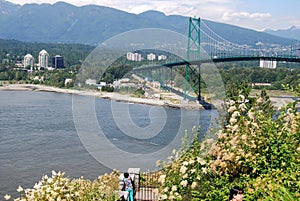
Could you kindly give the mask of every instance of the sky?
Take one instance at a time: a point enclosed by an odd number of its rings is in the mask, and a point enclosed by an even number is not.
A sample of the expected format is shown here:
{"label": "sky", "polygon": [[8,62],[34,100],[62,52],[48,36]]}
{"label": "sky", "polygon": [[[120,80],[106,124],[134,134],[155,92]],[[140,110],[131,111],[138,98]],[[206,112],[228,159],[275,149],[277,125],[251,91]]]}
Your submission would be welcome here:
{"label": "sky", "polygon": [[[198,17],[209,20],[231,24],[260,31],[267,29],[286,29],[292,26],[300,26],[300,0],[62,0],[77,6],[92,4],[110,7],[136,14],[149,10],[157,10],[163,12],[167,15],[181,15],[185,16]],[[22,5],[26,3],[49,3],[53,4],[59,0],[7,0],[11,2]]]}

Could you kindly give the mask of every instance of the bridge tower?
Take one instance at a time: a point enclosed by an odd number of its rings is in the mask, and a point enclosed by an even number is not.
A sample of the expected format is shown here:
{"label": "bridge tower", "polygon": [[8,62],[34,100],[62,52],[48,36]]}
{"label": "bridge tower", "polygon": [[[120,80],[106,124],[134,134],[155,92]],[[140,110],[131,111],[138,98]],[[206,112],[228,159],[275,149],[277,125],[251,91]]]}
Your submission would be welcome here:
{"label": "bridge tower", "polygon": [[[188,38],[188,42],[187,53],[186,57],[188,62],[197,60],[197,61],[200,61],[200,50],[201,46],[200,35],[200,26],[201,22],[200,18],[194,18],[190,17],[189,19]],[[185,74],[185,80],[184,95],[184,99],[188,98],[187,97],[187,88],[189,77],[189,69],[191,69],[189,64],[186,65]],[[200,78],[200,62],[199,62],[198,69],[198,95],[197,99],[200,101],[201,99]]]}

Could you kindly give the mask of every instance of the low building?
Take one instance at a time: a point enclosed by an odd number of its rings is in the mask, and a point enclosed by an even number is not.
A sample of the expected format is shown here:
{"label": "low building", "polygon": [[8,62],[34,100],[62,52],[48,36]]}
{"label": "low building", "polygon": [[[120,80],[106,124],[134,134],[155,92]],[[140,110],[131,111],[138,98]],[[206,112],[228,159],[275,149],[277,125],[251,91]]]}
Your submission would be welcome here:
{"label": "low building", "polygon": [[167,58],[167,56],[163,55],[159,55],[158,58],[159,62],[161,60],[166,60]]}
{"label": "low building", "polygon": [[265,60],[261,59],[260,62],[260,67],[265,68],[270,68],[275,69],[277,66],[277,61]]}
{"label": "low building", "polygon": [[97,83],[95,79],[90,79],[90,78],[86,80],[85,83],[87,85],[97,85]]}

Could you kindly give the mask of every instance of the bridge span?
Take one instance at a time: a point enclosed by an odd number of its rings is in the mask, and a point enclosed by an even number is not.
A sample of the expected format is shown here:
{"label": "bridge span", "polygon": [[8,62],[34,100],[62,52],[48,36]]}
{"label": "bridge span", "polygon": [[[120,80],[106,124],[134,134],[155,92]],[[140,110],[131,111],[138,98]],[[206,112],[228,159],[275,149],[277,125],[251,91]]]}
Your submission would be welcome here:
{"label": "bridge span", "polygon": [[[197,100],[203,103],[203,100],[201,96],[201,90],[200,81],[201,77],[200,72],[201,65],[207,63],[233,62],[240,61],[263,61],[270,62],[272,68],[276,67],[276,63],[273,67],[273,61],[292,62],[300,63],[300,45],[287,47],[289,46],[282,47],[271,45],[267,47],[263,47],[261,41],[252,46],[248,44],[235,44],[225,39],[216,33],[199,18],[189,18],[188,41],[186,52],[187,52],[186,59],[179,59],[176,61],[171,61],[161,64],[137,67],[133,69],[133,72],[138,74],[144,71],[166,68],[171,69],[181,67],[185,67],[185,79],[187,83],[191,77],[189,73],[196,73],[198,78],[194,84],[196,95],[197,93]],[[186,88],[184,90],[184,96],[187,97]],[[172,76],[172,70],[171,72],[171,78]]]}

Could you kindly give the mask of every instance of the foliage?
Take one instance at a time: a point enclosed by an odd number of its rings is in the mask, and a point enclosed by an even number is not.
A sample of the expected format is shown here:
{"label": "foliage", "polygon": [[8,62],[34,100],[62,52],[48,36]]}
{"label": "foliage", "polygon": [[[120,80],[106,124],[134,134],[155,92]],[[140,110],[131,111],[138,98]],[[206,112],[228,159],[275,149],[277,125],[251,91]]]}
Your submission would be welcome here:
{"label": "foliage", "polygon": [[[106,174],[93,181],[87,180],[82,178],[70,180],[67,176],[66,178],[64,173],[52,171],[52,175],[50,178],[46,175],[42,177],[41,181],[35,184],[32,189],[23,189],[20,185],[17,190],[20,194],[20,197],[16,198],[15,201],[33,201],[37,200],[41,201],[60,200],[80,200],[84,201],[93,200],[114,201],[118,198],[114,190],[118,190],[118,180],[119,172],[113,171],[110,175]],[[6,199],[9,200],[11,196],[5,195]]]}
{"label": "foliage", "polygon": [[101,89],[101,91],[112,92],[114,91],[114,87],[110,86],[103,86]]}
{"label": "foliage", "polygon": [[243,187],[245,191],[244,201],[257,200],[276,200],[281,189],[285,189],[294,200],[299,199],[300,195],[300,163],[300,137],[300,114],[295,107],[295,103],[284,107],[277,111],[272,108],[269,98],[263,90],[261,95],[256,97],[250,104],[247,95],[239,94],[235,100],[231,100],[227,102],[228,120],[224,127],[216,133],[216,139],[204,139],[202,142],[195,138],[191,146],[186,146],[179,152],[168,162],[163,163],[162,175],[160,179],[162,185],[160,191],[162,200],[224,200],[228,199],[230,188],[236,185]]}
{"label": "foliage", "polygon": [[290,84],[282,84],[282,87],[286,90],[294,92],[297,94],[300,94],[300,82],[297,86],[293,87],[290,86]]}
{"label": "foliage", "polygon": [[[242,82],[255,83],[271,83],[271,86],[263,86],[264,88],[271,89],[283,89],[282,84],[288,84],[295,87],[300,83],[298,78],[300,71],[298,68],[292,70],[285,68],[270,69],[262,68],[247,68],[239,66],[238,67],[222,66],[223,68],[219,67],[219,71],[226,86],[234,83],[238,84]],[[260,88],[262,87],[256,86],[254,88]]]}

